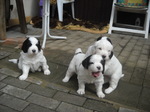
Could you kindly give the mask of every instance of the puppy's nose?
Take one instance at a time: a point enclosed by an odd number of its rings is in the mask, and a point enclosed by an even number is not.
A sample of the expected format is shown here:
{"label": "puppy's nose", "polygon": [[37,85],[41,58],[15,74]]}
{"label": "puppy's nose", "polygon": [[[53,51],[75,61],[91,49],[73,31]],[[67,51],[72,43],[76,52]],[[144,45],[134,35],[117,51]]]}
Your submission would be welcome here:
{"label": "puppy's nose", "polygon": [[33,53],[37,52],[35,51],[37,50],[32,50]]}
{"label": "puppy's nose", "polygon": [[105,59],[107,57],[104,55],[102,55],[102,58]]}
{"label": "puppy's nose", "polygon": [[96,68],[99,70],[102,68],[99,66]]}

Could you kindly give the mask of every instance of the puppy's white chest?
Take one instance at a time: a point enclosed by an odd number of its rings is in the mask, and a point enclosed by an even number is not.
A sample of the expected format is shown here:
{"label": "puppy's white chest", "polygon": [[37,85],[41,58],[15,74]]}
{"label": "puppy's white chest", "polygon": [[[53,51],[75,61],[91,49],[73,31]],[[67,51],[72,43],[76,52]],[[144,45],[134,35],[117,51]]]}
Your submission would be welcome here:
{"label": "puppy's white chest", "polygon": [[34,63],[30,63],[29,65],[32,72],[34,72],[38,70],[41,65],[41,63],[40,62],[36,62]]}

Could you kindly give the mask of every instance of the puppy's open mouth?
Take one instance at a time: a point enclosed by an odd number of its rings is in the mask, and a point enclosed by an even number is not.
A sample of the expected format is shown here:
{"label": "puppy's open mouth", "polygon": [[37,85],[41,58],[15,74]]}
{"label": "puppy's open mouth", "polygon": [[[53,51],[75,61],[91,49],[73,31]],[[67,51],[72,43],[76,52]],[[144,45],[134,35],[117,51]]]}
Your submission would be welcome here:
{"label": "puppy's open mouth", "polygon": [[92,76],[97,77],[101,75],[100,71],[96,72],[92,72]]}

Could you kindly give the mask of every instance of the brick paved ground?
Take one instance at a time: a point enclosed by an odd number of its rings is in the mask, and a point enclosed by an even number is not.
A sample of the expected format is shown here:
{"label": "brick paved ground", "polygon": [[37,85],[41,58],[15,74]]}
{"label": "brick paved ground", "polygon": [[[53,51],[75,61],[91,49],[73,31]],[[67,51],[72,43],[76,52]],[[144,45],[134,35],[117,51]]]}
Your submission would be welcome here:
{"label": "brick paved ground", "polygon": [[[0,112],[138,112],[142,111],[149,112],[150,110],[150,45],[150,39],[143,39],[143,37],[126,34],[119,34],[115,33],[111,35],[105,34],[93,34],[85,32],[79,31],[59,30],[51,29],[52,35],[58,35],[67,36],[67,40],[53,40],[49,38],[47,39],[46,48],[44,49],[44,53],[48,61],[48,65],[50,66],[51,74],[50,76],[44,76],[42,72],[31,73],[26,81],[21,81],[17,78],[22,72],[16,67],[18,66],[8,62],[8,59],[13,58],[18,58],[19,56],[20,49],[18,49],[24,39],[25,35],[19,33],[17,29],[7,32],[7,37],[15,37],[14,39],[8,38],[8,42],[1,42],[0,45],[0,108]],[[96,96],[95,89],[94,85],[86,85],[86,95],[81,96],[76,93],[77,87],[77,79],[74,75],[68,83],[64,83],[61,81],[65,75],[67,68],[76,48],[80,47],[85,53],[88,47],[88,46],[92,44],[97,38],[102,35],[106,35],[112,40],[114,47],[114,52],[122,64],[123,66],[123,72],[125,75],[121,80],[116,90],[107,96],[103,99],[101,99]],[[35,30],[31,29],[28,34],[36,34],[41,32],[40,28]],[[105,89],[107,85],[105,85],[104,88]]]}

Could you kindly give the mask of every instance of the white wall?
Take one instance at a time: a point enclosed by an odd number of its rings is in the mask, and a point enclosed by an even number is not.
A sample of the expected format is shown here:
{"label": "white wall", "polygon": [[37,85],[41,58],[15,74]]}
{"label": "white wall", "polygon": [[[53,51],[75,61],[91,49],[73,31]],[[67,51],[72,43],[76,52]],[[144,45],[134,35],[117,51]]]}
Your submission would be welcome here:
{"label": "white wall", "polygon": [[[40,15],[39,14],[39,0],[23,0],[24,5],[25,15],[26,17],[31,16],[32,17]],[[13,5],[13,11],[12,9],[10,19],[14,19],[18,18],[18,16],[16,4],[16,0],[10,0],[11,3],[9,4]]]}

